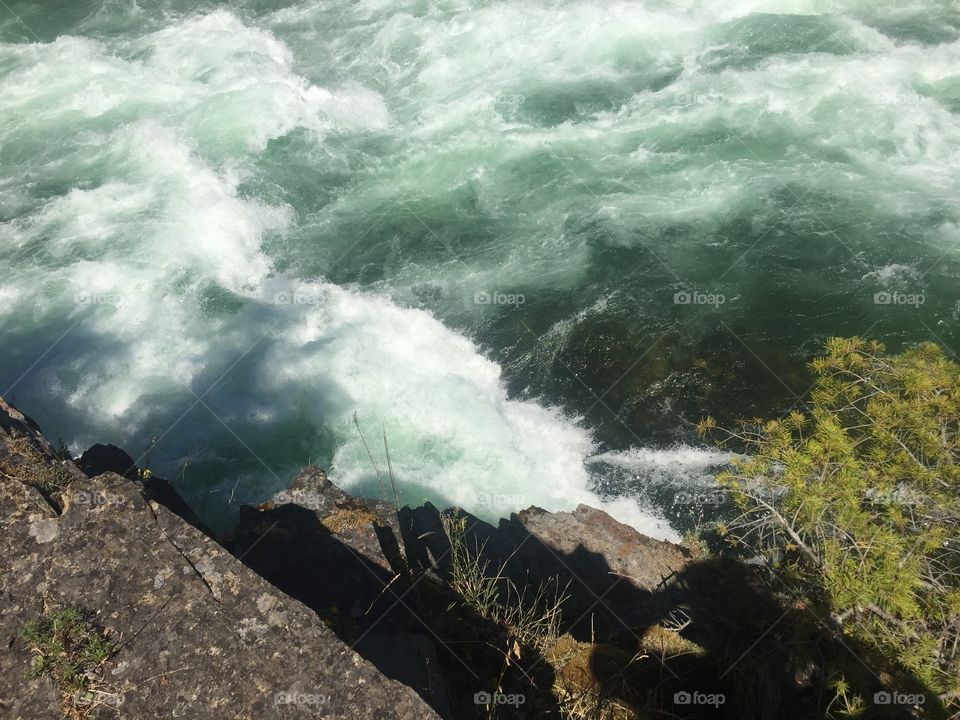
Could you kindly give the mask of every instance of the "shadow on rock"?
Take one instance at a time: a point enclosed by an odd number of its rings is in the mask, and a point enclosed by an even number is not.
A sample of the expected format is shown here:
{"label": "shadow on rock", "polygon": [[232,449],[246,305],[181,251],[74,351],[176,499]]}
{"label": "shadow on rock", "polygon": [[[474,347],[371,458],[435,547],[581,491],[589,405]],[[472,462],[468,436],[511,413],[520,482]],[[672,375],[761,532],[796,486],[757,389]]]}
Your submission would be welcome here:
{"label": "shadow on rock", "polygon": [[[771,589],[760,568],[724,558],[694,561],[684,548],[643,536],[600,511],[583,505],[570,513],[551,513],[532,507],[494,526],[460,510],[439,511],[432,505],[397,510],[387,502],[349,497],[329,482],[321,469],[308,467],[289,490],[258,508],[243,507],[233,549],[238,558],[283,590],[315,610],[338,635],[387,675],[412,687],[443,716],[461,718],[562,718],[578,711],[595,718],[649,717],[796,720],[827,717],[837,667],[869,703],[861,718],[946,717],[936,699],[914,676],[849,640],[803,604]],[[868,701],[891,683],[928,699],[921,712]],[[551,624],[551,614],[551,597],[563,601]],[[510,615],[508,607],[526,607],[526,616]]]}
{"label": "shadow on rock", "polygon": [[[581,506],[572,513],[549,513],[535,508],[516,514],[495,527],[459,510],[455,513],[468,519],[466,538],[478,554],[496,568],[502,583],[529,588],[552,582],[567,592],[560,631],[566,634],[549,655],[555,672],[555,693],[591,693],[612,716],[628,709],[637,717],[716,718],[755,720],[821,719],[833,699],[837,667],[868,703],[860,718],[947,718],[947,714],[935,694],[904,667],[878,656],[873,650],[851,640],[830,624],[828,612],[814,610],[784,592],[774,592],[761,568],[731,559],[692,560],[684,548],[645,537],[591,507]],[[901,693],[925,698],[919,709],[882,703],[884,688],[895,684]],[[427,526],[414,524],[414,534]]]}
{"label": "shadow on rock", "polygon": [[386,502],[349,497],[329,482],[321,470],[313,467],[300,476],[289,490],[259,508],[243,507],[231,549],[240,560],[285,592],[313,609],[344,641],[388,676],[410,686],[443,717],[489,717],[485,699],[497,695],[510,701],[496,708],[497,717],[553,717],[558,713],[552,693],[553,668],[538,655],[536,649],[516,642],[503,626],[467,607],[448,585],[451,549],[436,508],[397,511]]}

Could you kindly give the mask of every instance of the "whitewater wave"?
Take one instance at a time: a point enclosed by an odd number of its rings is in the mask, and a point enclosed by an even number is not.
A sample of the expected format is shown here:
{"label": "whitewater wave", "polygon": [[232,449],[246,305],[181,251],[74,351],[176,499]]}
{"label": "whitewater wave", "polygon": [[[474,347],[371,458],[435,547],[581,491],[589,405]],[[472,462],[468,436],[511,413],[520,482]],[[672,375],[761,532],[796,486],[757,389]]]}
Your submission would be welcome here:
{"label": "whitewater wave", "polygon": [[[720,318],[760,355],[788,347],[777,333],[824,333],[814,320],[857,306],[829,331],[863,332],[863,313],[878,321],[877,291],[925,292],[930,314],[940,296],[955,302],[952,271],[928,272],[950,261],[957,237],[960,23],[953,3],[928,0],[886,8],[864,0],[787,0],[485,3],[303,1],[276,10],[224,9],[184,16],[169,10],[105,5],[51,41],[0,45],[0,235],[8,271],[0,279],[1,371],[18,403],[75,448],[111,440],[178,481],[200,510],[264,497],[310,460],[329,466],[335,481],[377,495],[386,466],[385,435],[405,499],[459,504],[491,519],[533,503],[553,510],[599,502],[649,534],[674,537],[656,508],[684,483],[708,483],[722,456],[681,446],[668,450],[601,448],[559,387],[591,388],[582,407],[598,409],[597,396],[637,416],[677,407],[687,392],[712,404],[711,388],[744,383],[743,369],[715,333]],[[671,301],[689,280],[690,287],[724,293],[730,302],[705,314]],[[524,296],[523,314],[476,298]],[[785,316],[811,318],[803,330],[785,330]]]}
{"label": "whitewater wave", "polygon": [[[264,202],[241,191],[251,163],[269,142],[299,127],[315,134],[317,142],[344,121],[380,128],[390,121],[376,92],[354,86],[338,93],[312,85],[294,72],[290,51],[270,33],[245,26],[229,12],[219,11],[166,28],[129,45],[124,59],[96,41],[74,38],[4,51],[31,55],[29,64],[0,81],[0,91],[22,121],[4,124],[4,139],[26,142],[37,130],[26,120],[29,108],[42,107],[47,123],[79,121],[83,130],[68,148],[22,170],[35,181],[60,182],[69,190],[49,198],[22,198],[15,217],[0,226],[15,267],[0,280],[5,347],[16,347],[4,361],[5,378],[31,373],[13,389],[18,402],[74,448],[108,440],[143,453],[137,459],[174,478],[183,471],[182,487],[203,510],[227,500],[210,492],[227,488],[239,503],[275,490],[309,459],[330,464],[332,478],[346,488],[376,495],[384,491],[376,474],[387,472],[383,437],[390,443],[391,464],[405,500],[457,504],[491,520],[532,504],[559,511],[581,502],[600,504],[583,461],[595,451],[590,433],[558,409],[508,398],[498,365],[482,355],[473,343],[422,310],[400,307],[388,298],[315,280],[301,280],[276,273],[262,245],[285,235],[298,220],[289,204]],[[651,534],[670,536],[670,529],[631,500],[606,504],[615,514]]]}

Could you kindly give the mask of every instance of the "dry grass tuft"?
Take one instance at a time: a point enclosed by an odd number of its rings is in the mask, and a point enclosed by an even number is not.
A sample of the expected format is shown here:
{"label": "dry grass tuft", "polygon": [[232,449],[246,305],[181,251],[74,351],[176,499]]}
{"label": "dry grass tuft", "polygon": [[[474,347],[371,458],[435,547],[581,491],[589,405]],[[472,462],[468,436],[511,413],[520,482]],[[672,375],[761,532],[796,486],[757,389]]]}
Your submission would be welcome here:
{"label": "dry grass tuft", "polygon": [[36,488],[45,493],[51,493],[68,485],[71,479],[56,460],[43,455],[25,436],[14,436],[6,441],[5,456],[0,461],[0,472],[9,479],[16,480]]}

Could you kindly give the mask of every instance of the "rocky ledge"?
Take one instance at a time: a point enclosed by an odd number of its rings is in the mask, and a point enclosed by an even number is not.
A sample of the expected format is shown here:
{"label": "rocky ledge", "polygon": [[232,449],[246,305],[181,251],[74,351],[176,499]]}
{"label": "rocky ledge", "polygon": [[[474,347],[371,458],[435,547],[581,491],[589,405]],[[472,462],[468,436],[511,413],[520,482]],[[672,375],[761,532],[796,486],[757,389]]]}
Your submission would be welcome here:
{"label": "rocky ledge", "polygon": [[[390,679],[344,644],[313,611],[271,584],[203,532],[156,500],[161,494],[111,471],[89,478],[70,461],[60,459],[30,420],[0,399],[0,657],[0,717],[37,720],[67,716],[149,718],[354,718],[435,717],[434,713],[412,689]],[[51,649],[24,639],[24,628],[45,618],[64,620],[63,610],[74,610],[111,645],[107,658],[88,663],[81,644],[76,658],[46,656],[51,672],[36,672],[39,657]],[[71,642],[61,642],[50,627],[52,652],[71,653]],[[76,678],[57,666],[76,662]]]}
{"label": "rocky ledge", "polygon": [[567,717],[588,699],[597,717],[638,717],[646,708],[669,706],[673,717],[693,717],[671,699],[691,689],[723,696],[723,664],[736,659],[748,702],[694,708],[697,717],[785,717],[783,687],[801,687],[776,675],[781,645],[768,629],[782,608],[751,590],[743,568],[694,559],[680,546],[653,540],[585,505],[557,514],[533,507],[493,526],[459,509],[396,507],[385,501],[351,497],[329,481],[321,468],[307,467],[288,489],[258,507],[243,507],[233,535],[218,542],[168,483],[141,471],[121,449],[97,445],[75,460],[53,450],[34,423],[0,399],[0,717],[31,719],[69,717],[190,718],[378,718]]}

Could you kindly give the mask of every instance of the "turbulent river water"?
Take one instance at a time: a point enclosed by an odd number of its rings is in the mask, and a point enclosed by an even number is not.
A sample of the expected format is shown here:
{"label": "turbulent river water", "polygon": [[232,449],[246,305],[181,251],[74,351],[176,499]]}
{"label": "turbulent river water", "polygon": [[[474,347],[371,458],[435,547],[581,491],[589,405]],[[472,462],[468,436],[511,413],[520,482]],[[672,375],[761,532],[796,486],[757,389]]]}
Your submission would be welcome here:
{"label": "turbulent river water", "polygon": [[830,334],[868,334],[895,346],[924,339],[956,347],[960,319],[960,9],[955,2],[863,0],[563,0],[253,0],[219,3],[173,0],[3,0],[0,20],[0,390],[75,451],[95,441],[116,443],[168,478],[209,518],[278,489],[308,460],[330,468],[331,478],[353,490],[379,494],[390,463],[404,500],[455,503],[491,519],[532,503],[554,510],[589,501],[657,536],[672,537],[692,512],[676,497],[702,485],[723,456],[697,445],[690,424],[708,412],[722,419],[784,411],[809,388],[804,364]]}

